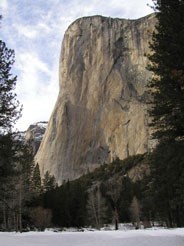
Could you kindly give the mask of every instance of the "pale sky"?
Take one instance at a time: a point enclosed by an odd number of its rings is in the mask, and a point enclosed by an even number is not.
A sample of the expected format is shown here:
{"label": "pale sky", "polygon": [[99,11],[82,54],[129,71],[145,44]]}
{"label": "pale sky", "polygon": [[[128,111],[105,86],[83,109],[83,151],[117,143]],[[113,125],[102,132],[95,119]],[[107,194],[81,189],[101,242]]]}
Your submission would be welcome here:
{"label": "pale sky", "polygon": [[63,37],[65,31],[70,24],[79,17],[95,15],[100,15],[113,17],[134,19],[142,17],[154,11],[146,4],[152,5],[152,0],[0,0],[0,14],[4,16],[1,22],[0,39],[6,42],[7,47],[15,50],[15,62],[13,68],[14,75],[18,75],[16,91],[18,99],[23,105],[23,115],[15,127],[19,130],[26,130],[30,124],[40,121],[48,121],[50,117],[56,101],[59,90],[58,69],[61,44]]}

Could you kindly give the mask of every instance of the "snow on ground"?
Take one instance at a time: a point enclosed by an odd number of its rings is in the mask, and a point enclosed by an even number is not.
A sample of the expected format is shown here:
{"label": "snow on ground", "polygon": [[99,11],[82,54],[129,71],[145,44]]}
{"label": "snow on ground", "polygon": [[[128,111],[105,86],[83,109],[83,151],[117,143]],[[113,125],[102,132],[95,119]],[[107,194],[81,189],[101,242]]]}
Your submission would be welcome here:
{"label": "snow on ground", "polygon": [[96,231],[74,232],[53,232],[49,231],[43,232],[36,232],[18,233],[0,232],[0,245],[3,246],[66,246],[184,246],[184,228],[180,229],[176,229],[142,230],[118,231]]}

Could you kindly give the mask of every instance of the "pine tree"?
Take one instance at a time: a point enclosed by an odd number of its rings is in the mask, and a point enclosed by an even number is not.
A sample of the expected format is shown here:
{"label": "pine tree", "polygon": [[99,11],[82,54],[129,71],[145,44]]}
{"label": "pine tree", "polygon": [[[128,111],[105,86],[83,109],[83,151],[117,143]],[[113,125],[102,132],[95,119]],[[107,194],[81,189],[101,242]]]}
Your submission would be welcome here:
{"label": "pine tree", "polygon": [[180,226],[183,224],[180,218],[184,211],[183,189],[184,185],[184,156],[183,152],[184,140],[184,48],[184,0],[156,0],[154,6],[158,22],[156,26],[156,30],[153,36],[153,40],[150,46],[152,53],[149,57],[151,63],[149,69],[153,72],[153,76],[149,84],[149,87],[153,98],[152,107],[150,111],[150,116],[152,117],[153,137],[158,140],[158,144],[153,152],[151,156],[152,184],[152,192],[154,197],[155,209],[158,218],[166,222],[168,226]]}
{"label": "pine tree", "polygon": [[46,171],[46,172],[43,179],[43,191],[45,192],[53,190],[57,186],[56,181],[54,176],[50,175],[48,171]]}
{"label": "pine tree", "polygon": [[[16,94],[14,93],[17,77],[12,75],[11,71],[14,60],[15,55],[13,50],[7,48],[5,43],[0,39],[0,176],[1,180],[12,173],[14,166],[14,159],[16,155],[16,147],[14,144],[14,134],[12,134],[12,128],[14,124],[21,114],[21,109],[19,106],[19,102],[16,98]],[[4,179],[2,182],[5,183]],[[0,15],[0,19],[2,18]]]}
{"label": "pine tree", "polygon": [[165,143],[161,144],[156,148],[151,157],[151,162],[152,180],[151,184],[153,200],[154,200],[154,204],[157,216],[157,219],[166,222],[168,227],[179,226],[177,227],[184,226],[184,195],[183,191],[184,183],[184,156],[183,152],[184,146],[184,141],[179,141],[177,142],[173,142],[166,145]]}
{"label": "pine tree", "polygon": [[[4,42],[0,39],[0,199],[2,206],[0,207],[3,211],[4,217],[4,228],[7,229],[8,223],[11,228],[14,223],[15,225],[16,216],[19,221],[19,228],[21,231],[22,224],[21,220],[22,208],[22,201],[24,193],[23,188],[22,178],[25,173],[22,169],[23,165],[29,165],[27,159],[24,158],[28,158],[22,141],[18,133],[13,132],[13,128],[15,123],[20,117],[22,108],[18,100],[15,91],[14,93],[17,80],[17,76],[12,75],[12,67],[14,63],[15,58],[15,54],[13,50],[9,49]],[[13,228],[17,228],[16,224]],[[2,18],[0,15],[0,19]],[[27,181],[28,184],[28,178]]]}
{"label": "pine tree", "polygon": [[12,75],[11,71],[14,60],[15,55],[13,50],[7,48],[5,43],[1,39],[0,42],[0,134],[6,133],[11,131],[13,126],[20,116],[21,110],[19,107],[19,102],[16,98],[16,93],[15,95],[14,91],[16,85],[17,77]]}
{"label": "pine tree", "polygon": [[16,182],[16,184],[14,188],[16,193],[15,204],[17,204],[17,219],[18,225],[17,223],[17,228],[20,232],[22,231],[23,223],[23,215],[28,213],[28,209],[26,205],[32,198],[31,175],[33,171],[34,163],[32,150],[31,150],[30,146],[23,144],[21,140],[19,143],[18,158],[16,167],[17,171],[17,174],[15,178]]}
{"label": "pine tree", "polygon": [[171,140],[184,139],[184,62],[184,0],[156,0],[155,5],[156,14],[158,21],[155,32],[153,35],[153,41],[150,46],[152,53],[149,57],[151,63],[149,68],[154,74],[149,84],[149,85],[153,99],[153,105],[150,111],[150,114],[152,118],[152,126],[154,130],[154,137],[160,141],[171,139]]}
{"label": "pine tree", "polygon": [[32,185],[33,193],[35,193],[35,195],[39,195],[42,189],[41,179],[39,166],[38,163],[37,163],[35,167],[34,167],[32,179]]}

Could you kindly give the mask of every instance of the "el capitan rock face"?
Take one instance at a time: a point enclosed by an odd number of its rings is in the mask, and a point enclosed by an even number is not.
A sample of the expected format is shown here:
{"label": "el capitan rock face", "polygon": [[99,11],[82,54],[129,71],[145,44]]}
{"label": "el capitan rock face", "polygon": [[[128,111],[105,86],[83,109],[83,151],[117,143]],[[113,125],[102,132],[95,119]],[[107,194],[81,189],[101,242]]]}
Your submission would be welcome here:
{"label": "el capitan rock face", "polygon": [[146,69],[148,61],[145,55],[149,50],[149,44],[156,21],[154,15],[149,16],[136,20],[114,19],[100,16],[86,17],[79,19],[72,24],[70,26],[66,32],[63,40],[60,60],[60,90],[56,104],[47,127],[47,129],[36,157],[36,161],[39,163],[42,175],[48,170],[53,175],[56,177],[57,182],[61,184],[65,180],[72,180],[94,169],[102,164],[110,162],[117,157],[123,159],[130,155],[140,154],[146,152],[150,147],[150,134],[148,126],[147,104],[148,96],[145,90],[150,74]]}

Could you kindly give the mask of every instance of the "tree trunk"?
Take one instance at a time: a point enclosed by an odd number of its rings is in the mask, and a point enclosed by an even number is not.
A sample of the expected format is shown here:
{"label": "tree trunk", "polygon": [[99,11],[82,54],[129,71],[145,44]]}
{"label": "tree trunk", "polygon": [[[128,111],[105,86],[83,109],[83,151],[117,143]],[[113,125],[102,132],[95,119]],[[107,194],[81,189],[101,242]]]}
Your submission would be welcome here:
{"label": "tree trunk", "polygon": [[6,208],[4,203],[3,208],[3,226],[6,231],[7,228],[7,223],[6,212]]}
{"label": "tree trunk", "polygon": [[22,231],[22,183],[20,184],[19,199],[19,211],[18,216],[19,218],[18,217],[19,221],[19,229],[21,233]]}
{"label": "tree trunk", "polygon": [[180,216],[181,218],[180,213],[180,208],[177,204],[176,213],[176,221],[177,227],[182,227],[181,222]]}
{"label": "tree trunk", "polygon": [[115,230],[118,230],[119,229],[118,224],[119,220],[118,219],[118,213],[117,208],[115,208],[114,215],[115,226]]}
{"label": "tree trunk", "polygon": [[170,208],[168,211],[168,227],[171,228],[173,227],[173,225],[171,213]]}

